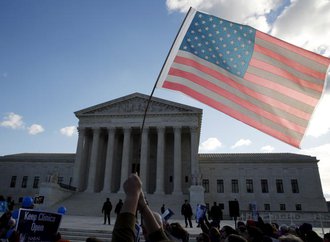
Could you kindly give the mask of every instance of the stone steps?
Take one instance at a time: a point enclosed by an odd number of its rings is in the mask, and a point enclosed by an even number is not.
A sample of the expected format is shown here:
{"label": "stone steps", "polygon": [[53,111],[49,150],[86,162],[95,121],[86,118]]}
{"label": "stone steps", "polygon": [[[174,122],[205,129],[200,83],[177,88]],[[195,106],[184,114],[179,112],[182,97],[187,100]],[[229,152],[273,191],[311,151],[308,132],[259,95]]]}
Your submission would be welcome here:
{"label": "stone steps", "polygon": [[[63,239],[69,240],[71,242],[85,242],[87,238],[92,237],[96,238],[102,241],[103,242],[111,242],[112,237],[112,233],[111,231],[97,230],[75,229],[60,228],[59,232],[61,233]],[[190,237],[189,241],[196,241],[196,236],[198,235],[190,235]],[[143,236],[141,236],[140,241],[140,242],[144,242],[145,240]]]}
{"label": "stone steps", "polygon": [[59,231],[61,234],[63,239],[69,240],[71,242],[85,242],[87,238],[92,237],[99,239],[104,242],[110,242],[112,237],[112,232],[108,231],[96,230],[73,229],[65,229],[61,228]]}
{"label": "stone steps", "polygon": [[[109,197],[112,204],[113,205],[112,216],[114,216],[114,210],[115,206],[120,199],[124,200],[124,193],[97,193],[77,192],[70,197],[65,200],[58,203],[47,209],[49,211],[54,211],[56,212],[58,208],[62,206],[66,207],[68,215],[91,216],[102,216],[101,209],[103,204],[107,197]],[[146,198],[152,210],[160,213],[160,209],[163,203],[166,208],[170,208],[174,213],[173,219],[182,219],[181,212],[181,205],[183,204],[182,195],[166,194],[167,195],[157,194],[147,194]],[[188,200],[188,195],[184,198]]]}

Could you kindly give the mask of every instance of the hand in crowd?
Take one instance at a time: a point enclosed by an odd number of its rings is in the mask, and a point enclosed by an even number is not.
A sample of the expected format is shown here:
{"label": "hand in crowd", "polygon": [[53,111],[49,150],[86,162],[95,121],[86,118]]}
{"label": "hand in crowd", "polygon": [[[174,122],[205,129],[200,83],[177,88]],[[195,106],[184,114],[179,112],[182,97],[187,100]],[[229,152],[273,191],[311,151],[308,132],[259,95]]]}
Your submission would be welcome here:
{"label": "hand in crowd", "polygon": [[125,182],[124,181],[123,187],[125,192],[127,196],[139,197],[142,190],[142,183],[140,179],[137,175],[138,174],[131,174]]}

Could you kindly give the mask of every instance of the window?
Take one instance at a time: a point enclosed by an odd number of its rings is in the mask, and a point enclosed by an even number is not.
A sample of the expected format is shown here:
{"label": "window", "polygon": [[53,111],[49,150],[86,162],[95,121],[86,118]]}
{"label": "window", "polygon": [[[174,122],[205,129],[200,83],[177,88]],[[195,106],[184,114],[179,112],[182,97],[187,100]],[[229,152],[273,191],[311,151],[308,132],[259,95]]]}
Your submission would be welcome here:
{"label": "window", "polygon": [[27,186],[27,184],[28,176],[23,176],[21,187],[24,188],[28,187]]}
{"label": "window", "polygon": [[36,176],[34,177],[33,188],[38,188],[39,186],[40,177],[38,176]]}
{"label": "window", "polygon": [[299,190],[298,183],[297,179],[292,179],[291,181],[292,193],[299,193]]}
{"label": "window", "polygon": [[217,193],[224,193],[224,181],[222,179],[218,179],[217,182]]}
{"label": "window", "polygon": [[16,184],[17,176],[12,176],[11,178],[10,187],[13,188],[17,185]]}
{"label": "window", "polygon": [[270,204],[264,204],[264,210],[266,211],[270,211]]}
{"label": "window", "polygon": [[246,187],[247,193],[253,193],[253,180],[251,179],[246,179]]}
{"label": "window", "polygon": [[262,179],[261,182],[261,187],[262,193],[268,193],[269,192],[268,185],[268,181],[266,179]]}
{"label": "window", "polygon": [[280,204],[280,209],[281,211],[285,211],[286,209],[286,208],[285,204]]}
{"label": "window", "polygon": [[302,209],[302,208],[301,204],[295,204],[296,210],[297,211],[301,211]]}
{"label": "window", "polygon": [[234,179],[231,181],[232,185],[232,193],[238,193],[239,191],[238,180],[236,179]]}
{"label": "window", "polygon": [[209,193],[209,180],[207,179],[203,179],[202,182],[202,184],[205,190],[205,193]]}
{"label": "window", "polygon": [[277,193],[283,193],[284,191],[283,187],[283,183],[282,179],[276,179],[276,185]]}

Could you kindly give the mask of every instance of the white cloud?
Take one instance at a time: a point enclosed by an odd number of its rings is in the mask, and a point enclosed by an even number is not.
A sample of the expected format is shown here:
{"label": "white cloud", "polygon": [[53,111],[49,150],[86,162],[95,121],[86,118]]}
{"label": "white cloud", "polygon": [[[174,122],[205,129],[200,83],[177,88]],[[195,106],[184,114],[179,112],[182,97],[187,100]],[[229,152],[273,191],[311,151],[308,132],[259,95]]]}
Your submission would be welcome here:
{"label": "white cloud", "polygon": [[34,135],[44,132],[44,129],[41,125],[37,124],[32,124],[31,126],[26,129],[28,129],[28,133],[32,135]]}
{"label": "white cloud", "polygon": [[301,154],[302,153],[307,155],[316,156],[318,160],[320,160],[318,164],[323,191],[326,197],[326,200],[330,200],[330,175],[329,177],[330,169],[330,143],[328,143],[320,146],[308,149],[301,150]]}
{"label": "white cloud", "polygon": [[251,145],[252,141],[251,143],[251,140],[247,139],[242,139],[238,140],[233,146],[230,147],[233,149],[237,148],[238,147],[247,146]]}
{"label": "white cloud", "polygon": [[212,153],[218,151],[218,149],[222,147],[222,143],[216,138],[208,138],[208,139],[200,144],[199,149],[199,153]]}
{"label": "white cloud", "polygon": [[330,1],[322,0],[317,0],[313,1],[307,0],[291,0],[292,4],[287,8],[277,20],[274,25],[271,34],[291,43],[312,51],[320,53],[326,56],[330,56],[330,31],[324,31],[329,28],[330,22]]}
{"label": "white cloud", "polygon": [[236,22],[250,25],[263,31],[268,31],[270,27],[269,27],[265,16],[281,2],[281,0],[248,0],[250,1],[240,0],[223,1],[215,0],[189,0],[167,0],[166,4],[169,11],[179,11],[183,13],[187,12],[190,6],[200,11],[204,11],[228,20]]}
{"label": "white cloud", "polygon": [[330,94],[325,94],[322,99],[314,113],[312,119],[308,128],[306,134],[307,135],[315,137],[318,137],[325,134],[329,132],[330,128],[330,114],[329,110],[330,104]]}
{"label": "white cloud", "polygon": [[273,146],[267,145],[260,148],[262,149],[259,149],[263,152],[273,152],[275,148]]}
{"label": "white cloud", "polygon": [[244,22],[244,24],[251,26],[261,31],[266,32],[266,33],[270,31],[271,26],[267,23],[266,16],[264,15],[260,15],[262,16],[251,16],[247,18]]}
{"label": "white cloud", "polygon": [[3,118],[5,120],[1,122],[0,121],[0,126],[14,129],[23,128],[24,128],[24,123],[22,119],[23,119],[23,117],[19,115],[12,112]]}
{"label": "white cloud", "polygon": [[179,11],[184,13],[188,11],[191,6],[195,8],[199,8],[199,7],[204,5],[207,1],[199,0],[166,0],[166,4],[169,11]]}
{"label": "white cloud", "polygon": [[77,133],[76,127],[74,126],[66,126],[68,127],[61,128],[60,131],[61,134],[66,136],[71,137],[75,134]]}

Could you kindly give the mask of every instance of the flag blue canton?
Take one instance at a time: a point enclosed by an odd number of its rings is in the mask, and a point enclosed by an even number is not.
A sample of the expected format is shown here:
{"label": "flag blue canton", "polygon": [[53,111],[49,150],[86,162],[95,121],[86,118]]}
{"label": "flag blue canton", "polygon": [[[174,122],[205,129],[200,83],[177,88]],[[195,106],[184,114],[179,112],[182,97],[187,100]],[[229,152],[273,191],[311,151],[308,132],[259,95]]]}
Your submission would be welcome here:
{"label": "flag blue canton", "polygon": [[212,16],[198,12],[197,12],[194,17],[184,38],[180,47],[180,50],[189,52],[228,71],[233,74],[238,76],[243,77],[248,67],[254,48],[255,35],[256,30],[249,26],[241,25]]}

